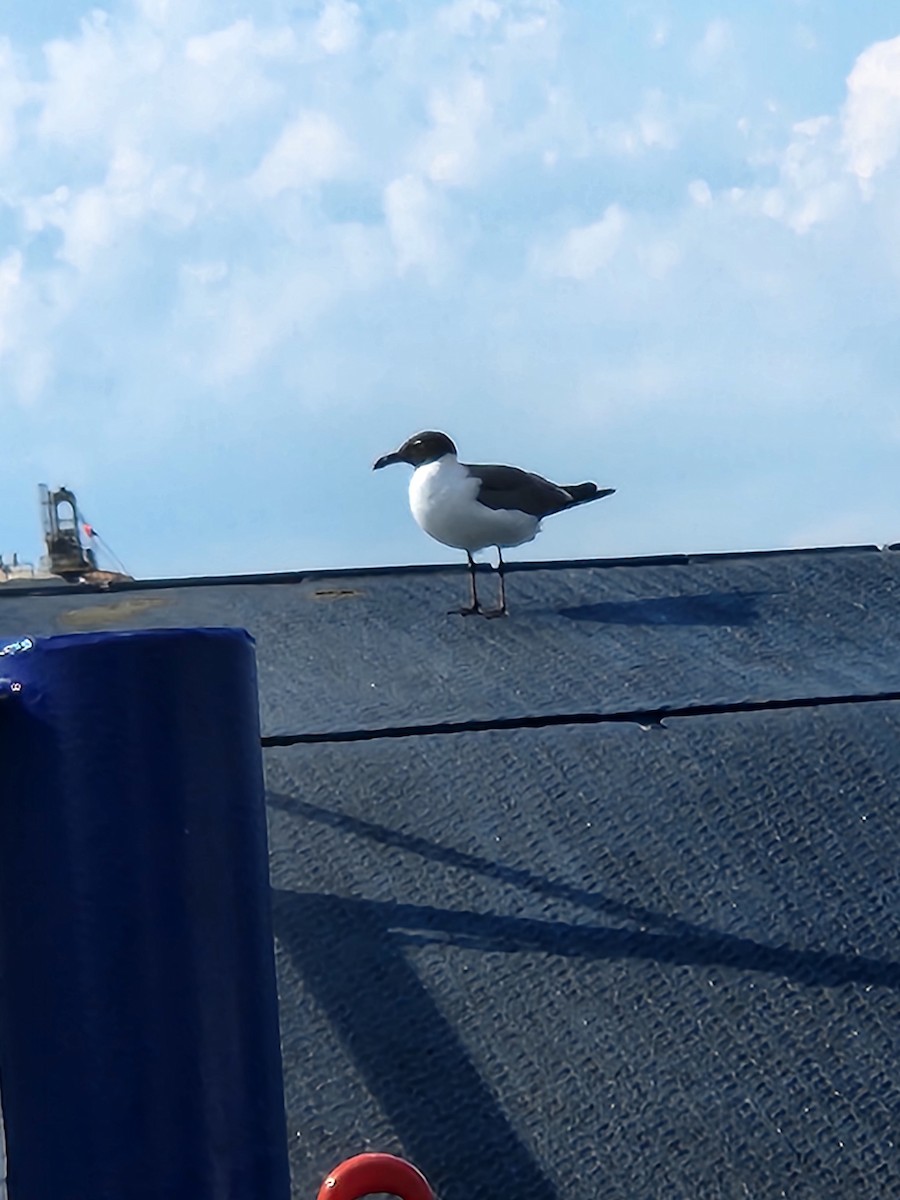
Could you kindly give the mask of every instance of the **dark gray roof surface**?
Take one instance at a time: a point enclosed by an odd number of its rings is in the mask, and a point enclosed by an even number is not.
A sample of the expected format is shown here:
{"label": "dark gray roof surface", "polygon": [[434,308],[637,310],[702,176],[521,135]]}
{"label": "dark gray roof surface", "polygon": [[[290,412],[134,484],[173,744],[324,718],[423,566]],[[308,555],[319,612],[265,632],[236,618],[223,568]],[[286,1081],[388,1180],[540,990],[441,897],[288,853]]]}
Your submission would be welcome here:
{"label": "dark gray roof surface", "polygon": [[[567,566],[510,571],[511,620],[486,621],[447,615],[448,609],[466,598],[465,572],[454,568],[302,576],[268,584],[200,582],[198,586],[142,587],[0,596],[0,635],[173,625],[241,625],[257,638],[263,729],[267,734],[377,727],[415,722],[513,717],[586,709],[600,710],[881,690],[897,684],[900,672],[888,650],[899,639],[900,553],[873,550],[837,553],[804,553]],[[485,575],[481,587],[488,594],[494,582]]]}
{"label": "dark gray roof surface", "polygon": [[[418,1162],[445,1200],[684,1197],[870,1198],[900,1195],[900,1072],[900,701],[870,698],[900,692],[900,552],[871,550],[548,566],[510,572],[508,621],[463,620],[444,611],[464,598],[465,575],[453,569],[312,575],[282,580],[1,596],[0,638],[98,627],[240,624],[257,637],[264,733],[294,735],[651,709],[798,700],[790,709],[669,717],[663,729],[634,723],[493,729],[269,748],[265,756],[294,1197],[311,1197],[335,1160],[364,1148],[394,1149]],[[857,694],[871,699],[825,706],[808,700]]]}

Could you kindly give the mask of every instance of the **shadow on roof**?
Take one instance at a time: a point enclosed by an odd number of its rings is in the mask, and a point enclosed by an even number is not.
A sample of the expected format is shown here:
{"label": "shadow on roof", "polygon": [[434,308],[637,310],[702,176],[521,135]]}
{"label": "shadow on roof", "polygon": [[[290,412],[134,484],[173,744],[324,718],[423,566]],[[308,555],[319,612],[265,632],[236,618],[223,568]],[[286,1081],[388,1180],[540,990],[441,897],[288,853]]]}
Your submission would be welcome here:
{"label": "shadow on roof", "polygon": [[508,1120],[452,1024],[442,1012],[405,954],[403,941],[394,934],[384,905],[326,895],[277,890],[273,890],[273,914],[276,936],[352,1058],[366,1086],[389,1119],[406,1152],[431,1180],[441,1180],[441,1196],[448,1200],[465,1200],[482,1193],[487,1179],[493,1195],[555,1200],[557,1192]]}
{"label": "shadow on roof", "polygon": [[494,952],[530,951],[572,957],[617,959],[634,958],[673,964],[716,965],[779,975],[808,986],[827,988],[854,982],[900,990],[900,963],[886,959],[773,945],[694,924],[675,916],[619,901],[474,855],[434,844],[419,836],[406,834],[285,795],[269,792],[266,803],[300,816],[458,868],[549,897],[561,899],[640,925],[633,929],[500,916],[489,913],[446,911],[433,906],[361,901],[352,902],[379,918],[381,930],[402,928],[406,943],[444,942]]}
{"label": "shadow on roof", "polygon": [[725,592],[614,602],[607,601],[558,609],[560,615],[571,620],[623,625],[720,626],[748,625],[761,618],[756,601],[759,597],[770,594],[763,592]]}

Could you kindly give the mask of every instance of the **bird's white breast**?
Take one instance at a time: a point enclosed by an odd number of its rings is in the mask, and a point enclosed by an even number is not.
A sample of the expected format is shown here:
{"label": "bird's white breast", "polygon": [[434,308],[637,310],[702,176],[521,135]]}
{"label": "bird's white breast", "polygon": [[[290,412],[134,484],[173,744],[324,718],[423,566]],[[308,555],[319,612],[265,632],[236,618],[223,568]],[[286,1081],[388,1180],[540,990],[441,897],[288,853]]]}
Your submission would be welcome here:
{"label": "bird's white breast", "polygon": [[503,547],[515,546],[531,540],[537,532],[540,522],[532,515],[512,510],[492,510],[478,503],[479,480],[471,475],[453,456],[448,455],[435,462],[424,464],[415,470],[409,485],[409,500],[412,513],[419,526],[432,537],[446,545],[471,552],[495,545]]}

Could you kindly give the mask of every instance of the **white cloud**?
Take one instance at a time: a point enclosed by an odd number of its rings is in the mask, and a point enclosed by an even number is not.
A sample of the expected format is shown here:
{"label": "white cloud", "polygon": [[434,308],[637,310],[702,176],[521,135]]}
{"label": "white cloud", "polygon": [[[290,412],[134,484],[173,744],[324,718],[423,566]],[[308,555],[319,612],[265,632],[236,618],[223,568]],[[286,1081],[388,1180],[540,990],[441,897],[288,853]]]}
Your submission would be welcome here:
{"label": "white cloud", "polygon": [[188,281],[195,281],[203,286],[208,286],[222,282],[227,277],[229,269],[227,263],[221,260],[186,263],[181,267],[181,274]]}
{"label": "white cloud", "polygon": [[127,111],[127,99],[160,69],[164,53],[162,42],[150,30],[133,31],[127,39],[117,37],[107,14],[96,8],[81,24],[79,36],[71,40],[57,39],[46,44],[44,50],[48,79],[40,89],[42,104],[37,130],[42,137],[72,146],[88,142],[103,146],[114,140]]}
{"label": "white cloud", "polygon": [[631,120],[599,127],[597,137],[598,143],[604,148],[614,153],[634,156],[649,150],[672,150],[678,143],[675,115],[669,102],[663,93],[656,88],[645,95],[639,108]]}
{"label": "white cloud", "polygon": [[653,21],[650,33],[650,41],[651,45],[658,48],[666,45],[670,37],[671,29],[669,21],[663,17],[656,17]]}
{"label": "white cloud", "polygon": [[309,352],[309,339],[319,323],[352,295],[365,293],[389,277],[391,265],[382,234],[372,229],[350,222],[324,231],[307,222],[296,234],[294,241],[257,261],[235,265],[219,260],[194,262],[181,270],[182,285],[174,323],[180,332],[176,357],[183,369],[204,387],[221,388],[247,378],[273,361],[290,359],[289,350],[302,345],[304,355]]}
{"label": "white cloud", "polygon": [[6,157],[15,147],[17,135],[16,124],[19,110],[29,96],[29,89],[23,77],[20,73],[13,49],[8,39],[0,37],[0,160]]}
{"label": "white cloud", "polygon": [[194,359],[194,366],[201,379],[214,386],[221,386],[258,369],[290,332],[293,326],[308,317],[312,300],[299,277],[289,281],[280,273],[241,273],[235,277],[227,291],[208,311],[215,324],[211,339],[203,338],[204,353]]}
{"label": "white cloud", "polygon": [[159,29],[163,29],[173,24],[176,19],[189,21],[201,4],[203,0],[134,0],[136,10],[138,15],[150,25]]}
{"label": "white cloud", "polygon": [[498,47],[542,43],[540,50],[555,52],[555,35],[554,22],[561,12],[560,0],[455,0],[437,10],[434,26],[439,36],[449,35],[460,38],[481,39]]}
{"label": "white cloud", "polygon": [[833,218],[840,209],[846,196],[846,184],[838,171],[831,148],[833,124],[829,118],[823,117],[798,123],[793,128],[794,138],[783,155],[780,166],[783,217],[796,233],[807,233],[813,226]]}
{"label": "white cloud", "polygon": [[269,75],[269,65],[290,61],[298,53],[295,35],[289,28],[259,29],[251,19],[243,18],[224,28],[186,39],[182,62],[172,62],[171,78],[166,81],[166,96],[161,95],[161,87],[156,93],[163,102],[168,101],[174,128],[187,124],[195,132],[211,132],[239,120],[246,120],[277,100],[281,89]]}
{"label": "white cloud", "polygon": [[201,35],[195,35],[187,40],[184,47],[184,58],[201,67],[216,67],[242,56],[245,47],[254,40],[254,23],[247,18],[236,21],[232,25]]}
{"label": "white cloud", "polygon": [[4,382],[4,395],[15,399],[27,406],[38,398],[50,375],[50,349],[53,322],[47,320],[47,311],[42,311],[32,283],[27,276],[24,256],[20,250],[12,249],[0,262],[0,353]]}
{"label": "white cloud", "polygon": [[414,267],[421,267],[432,277],[446,262],[446,245],[440,227],[436,199],[432,188],[419,176],[409,174],[391,181],[384,190],[383,204],[389,235],[395,251],[397,268],[402,275]]}
{"label": "white cloud", "polygon": [[295,48],[295,40],[290,30],[286,28],[260,32],[252,20],[243,17],[231,25],[205,34],[192,36],[185,43],[184,56],[188,61],[202,67],[213,68],[228,75],[234,73],[235,65],[250,58],[275,58],[290,55]]}
{"label": "white cloud", "polygon": [[542,4],[538,3],[534,7],[536,11],[525,11],[521,17],[513,17],[507,22],[506,29],[507,38],[511,41],[539,40],[544,43],[551,30],[551,17],[557,14],[560,5],[553,0]]}
{"label": "white cloud", "polygon": [[360,10],[358,5],[347,0],[328,0],[323,9],[316,23],[314,34],[316,42],[327,54],[334,55],[346,53],[357,45],[360,35]]}
{"label": "white cloud", "polygon": [[504,14],[501,5],[494,0],[457,0],[439,10],[437,16],[437,24],[452,34],[459,35],[472,35],[484,27],[496,24]]}
{"label": "white cloud", "polygon": [[172,9],[172,0],[136,0],[136,5],[139,12],[150,24],[161,26],[165,24]]}
{"label": "white cloud", "polygon": [[338,176],[346,170],[352,161],[353,155],[349,141],[337,124],[322,112],[303,112],[291,121],[282,131],[275,143],[262,159],[251,180],[251,186],[260,196],[273,197],[287,190],[308,188]]}
{"label": "white cloud", "polygon": [[592,129],[588,114],[576,95],[567,88],[549,84],[542,95],[542,105],[535,117],[524,124],[512,135],[507,134],[507,147],[522,157],[538,156],[545,167],[555,168],[558,164],[588,159],[596,152],[598,141],[596,131]]}
{"label": "white cloud", "polygon": [[188,225],[195,219],[202,202],[203,181],[200,174],[181,166],[155,167],[150,159],[130,147],[122,147],[112,156],[105,180],[100,184],[80,189],[61,187],[22,208],[28,230],[39,232],[48,227],[58,228],[64,237],[58,256],[81,272],[87,272],[93,267],[99,255],[115,246],[130,226],[133,230],[147,219],[161,219],[177,227]]}
{"label": "white cloud", "polygon": [[[523,415],[559,395],[558,438],[568,451],[583,417],[651,456],[664,442],[665,454],[632,486],[635,552],[656,536],[683,550],[683,529],[640,507],[658,475],[679,462],[679,498],[690,489],[681,459],[727,462],[740,494],[741,455],[765,461],[771,429],[800,412],[794,431],[778,425],[789,481],[827,507],[804,436],[823,439],[830,404],[850,395],[868,440],[885,444],[886,415],[895,412],[892,348],[884,349],[900,308],[896,46],[888,41],[863,51],[849,77],[845,106],[818,117],[822,83],[789,76],[796,15],[772,16],[773,70],[748,53],[737,87],[724,86],[735,30],[722,20],[698,29],[699,44],[680,55],[678,14],[653,24],[657,4],[604,12],[547,0],[436,0],[429,4],[362,5],[361,0],[248,0],[234,7],[205,0],[113,0],[72,31],[26,45],[0,40],[0,143],[5,249],[0,250],[0,348],[8,393],[41,406],[19,435],[38,444],[51,423],[72,462],[102,463],[113,494],[138,456],[150,477],[171,466],[198,480],[189,507],[202,516],[206,499],[194,433],[218,444],[222,469],[242,471],[242,490],[274,526],[297,498],[279,485],[272,457],[341,429],[363,462],[368,452],[366,413],[382,412],[387,377],[397,422],[414,421],[424,380],[438,415],[464,438],[467,422],[508,428],[510,411],[522,414],[523,460],[548,437]],[[328,532],[335,561],[374,553],[347,522]],[[707,439],[725,427],[739,429],[728,457]],[[822,70],[838,61],[833,35],[822,26]],[[204,557],[202,530],[192,570],[242,565]],[[314,454],[302,474],[315,489],[325,460]],[[264,432],[275,425],[286,433],[276,446]],[[254,530],[247,526],[231,545],[248,545]],[[769,542],[787,522],[775,511]]]}
{"label": "white cloud", "polygon": [[708,23],[702,36],[693,53],[693,61],[696,68],[700,70],[707,70],[719,64],[734,45],[734,36],[732,28],[728,21],[722,18],[715,18]]}
{"label": "white cloud", "polygon": [[150,17],[130,23],[97,10],[83,20],[76,38],[51,40],[44,48],[47,78],[34,89],[41,104],[36,130],[41,138],[75,148],[94,164],[122,142],[168,148],[186,135],[208,134],[252,117],[279,99],[283,85],[272,77],[271,69],[299,55],[297,37],[289,27],[259,28],[251,18],[241,18],[227,26],[176,38],[164,26],[169,9],[155,6]]}
{"label": "white cloud", "polygon": [[637,260],[649,277],[655,280],[663,280],[682,261],[684,252],[677,238],[658,238],[639,246],[637,250]]}
{"label": "white cloud", "polygon": [[778,169],[778,182],[774,185],[731,189],[730,202],[741,212],[756,213],[785,224],[799,235],[804,235],[814,228],[834,221],[849,210],[854,201],[849,187],[845,150],[840,149],[842,136],[846,149],[845,122],[840,125],[834,117],[826,114],[796,122],[791,128],[789,142],[779,154],[760,156],[760,165],[765,167],[774,162]]}
{"label": "white cloud", "polygon": [[387,237],[380,227],[352,222],[346,222],[333,229],[333,247],[339,263],[343,281],[348,290],[367,290],[382,283],[390,277],[393,264]]}
{"label": "white cloud", "polygon": [[18,250],[12,250],[0,262],[0,358],[11,349],[15,342],[14,319],[20,308],[19,295],[22,283],[23,254]]}
{"label": "white cloud", "polygon": [[756,209],[766,216],[782,222],[801,235],[820,225],[834,222],[850,210],[855,202],[848,188],[848,176],[855,177],[864,198],[872,198],[876,181],[896,159],[900,150],[900,37],[872,45],[858,56],[847,79],[847,98],[838,116],[824,114],[794,123],[789,143],[778,158],[779,178],[777,185],[741,191],[735,202],[742,208]]}
{"label": "white cloud", "polygon": [[492,114],[484,80],[474,75],[465,75],[453,88],[433,90],[428,107],[432,125],[424,140],[418,156],[429,178],[434,182],[449,185],[471,184],[477,176],[485,128]]}
{"label": "white cloud", "polygon": [[843,112],[843,145],[850,170],[864,183],[870,180],[894,159],[900,147],[900,37],[871,45],[858,57],[847,80],[848,97]]}
{"label": "white cloud", "polygon": [[797,45],[804,51],[808,53],[812,53],[818,51],[821,47],[820,40],[815,31],[809,25],[802,23],[798,23],[794,30],[794,39]]}
{"label": "white cloud", "polygon": [[589,225],[572,228],[558,243],[538,251],[535,258],[538,269],[547,274],[583,281],[594,276],[610,263],[619,248],[628,223],[627,213],[619,206],[615,204],[608,207],[600,220]]}

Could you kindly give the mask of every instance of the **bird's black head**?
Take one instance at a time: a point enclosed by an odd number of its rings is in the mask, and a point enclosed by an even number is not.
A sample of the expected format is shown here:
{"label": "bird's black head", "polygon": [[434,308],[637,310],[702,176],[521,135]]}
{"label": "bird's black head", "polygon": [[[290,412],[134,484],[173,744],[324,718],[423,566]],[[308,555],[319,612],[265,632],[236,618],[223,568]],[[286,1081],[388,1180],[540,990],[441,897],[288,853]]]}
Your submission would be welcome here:
{"label": "bird's black head", "polygon": [[415,467],[438,460],[448,454],[457,455],[456,446],[446,434],[435,431],[424,431],[411,437],[395,452],[383,456],[374,463],[373,469],[378,469],[396,463],[407,463]]}

